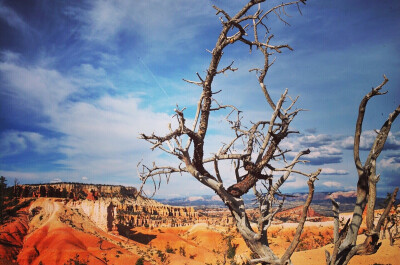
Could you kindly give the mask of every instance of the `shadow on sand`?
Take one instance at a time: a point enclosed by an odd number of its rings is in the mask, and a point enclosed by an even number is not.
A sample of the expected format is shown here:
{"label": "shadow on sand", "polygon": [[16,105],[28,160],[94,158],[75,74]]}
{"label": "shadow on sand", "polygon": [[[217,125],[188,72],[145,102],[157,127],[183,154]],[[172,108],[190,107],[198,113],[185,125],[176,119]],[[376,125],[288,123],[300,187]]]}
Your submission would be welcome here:
{"label": "shadow on sand", "polygon": [[127,226],[120,224],[117,225],[117,226],[119,234],[129,239],[137,242],[143,244],[147,245],[150,242],[157,237],[156,235],[152,235],[140,233],[135,231],[131,231],[131,228]]}

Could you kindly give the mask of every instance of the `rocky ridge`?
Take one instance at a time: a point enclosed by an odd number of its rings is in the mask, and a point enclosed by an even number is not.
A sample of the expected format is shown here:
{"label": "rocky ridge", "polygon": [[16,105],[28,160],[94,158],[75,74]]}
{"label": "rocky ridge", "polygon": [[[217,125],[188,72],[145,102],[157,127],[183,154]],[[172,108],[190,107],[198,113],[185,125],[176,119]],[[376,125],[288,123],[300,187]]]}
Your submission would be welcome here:
{"label": "rocky ridge", "polygon": [[136,188],[130,187],[111,185],[103,185],[76,183],[49,183],[47,184],[19,185],[15,188],[14,186],[16,197],[49,197],[63,198],[65,203],[68,207],[82,210],[96,225],[105,231],[113,231],[122,230],[127,231],[131,228],[144,226],[153,228],[158,227],[173,227],[191,225],[199,221],[198,214],[193,207],[188,207],[172,206],[163,204],[151,199],[145,198],[137,194]]}
{"label": "rocky ridge", "polygon": [[106,197],[110,198],[119,197],[134,197],[137,193],[137,189],[134,187],[128,187],[120,185],[113,185],[91,184],[81,183],[61,182],[59,183],[29,184],[23,185],[19,185],[13,188],[15,189],[14,194],[15,192],[16,197],[55,197],[75,199],[95,199],[99,197]]}

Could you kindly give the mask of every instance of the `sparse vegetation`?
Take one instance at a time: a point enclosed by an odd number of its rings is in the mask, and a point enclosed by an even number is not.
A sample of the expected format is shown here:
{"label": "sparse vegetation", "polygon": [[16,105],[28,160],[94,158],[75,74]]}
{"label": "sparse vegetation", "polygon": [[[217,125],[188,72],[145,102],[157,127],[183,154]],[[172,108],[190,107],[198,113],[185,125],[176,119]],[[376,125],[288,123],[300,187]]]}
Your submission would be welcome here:
{"label": "sparse vegetation", "polygon": [[165,252],[168,253],[176,254],[175,253],[175,251],[170,245],[168,241],[167,244],[165,248]]}
{"label": "sparse vegetation", "polygon": [[88,259],[84,260],[79,258],[79,254],[76,254],[74,258],[70,258],[66,263],[63,264],[66,265],[88,265],[89,263]]}
{"label": "sparse vegetation", "polygon": [[157,250],[157,254],[160,259],[160,260],[163,264],[167,262],[168,260],[168,256],[163,252],[159,250]]}
{"label": "sparse vegetation", "polygon": [[184,247],[180,246],[179,249],[179,251],[180,255],[186,257],[186,252]]}
{"label": "sparse vegetation", "polygon": [[277,232],[272,232],[271,235],[272,238],[277,238],[278,232],[276,231]]}
{"label": "sparse vegetation", "polygon": [[141,257],[136,261],[135,265],[144,265],[144,259],[145,258]]}
{"label": "sparse vegetation", "polygon": [[227,239],[227,245],[228,247],[226,253],[228,259],[232,259],[234,258],[236,254],[236,250],[238,246],[237,244],[233,244],[232,241],[232,236],[229,236],[225,239]]}
{"label": "sparse vegetation", "polygon": [[109,260],[110,261],[107,257],[105,253],[101,254],[103,255],[102,260],[104,263],[104,264],[108,265]]}
{"label": "sparse vegetation", "polygon": [[2,176],[0,178],[0,223],[1,225],[4,221],[4,210],[5,194],[5,190],[7,185],[6,182],[6,178]]}

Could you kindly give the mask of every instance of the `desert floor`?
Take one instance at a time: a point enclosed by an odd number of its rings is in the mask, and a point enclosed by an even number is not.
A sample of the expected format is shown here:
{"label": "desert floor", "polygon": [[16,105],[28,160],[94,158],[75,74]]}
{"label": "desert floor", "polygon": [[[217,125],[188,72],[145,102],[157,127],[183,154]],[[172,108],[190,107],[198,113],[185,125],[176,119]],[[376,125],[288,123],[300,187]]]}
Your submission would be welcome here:
{"label": "desert floor", "polygon": [[[156,228],[152,229],[139,227],[133,229],[129,238],[123,237],[114,232],[110,233],[102,230],[84,214],[78,209],[70,208],[60,200],[43,198],[37,200],[27,207],[22,209],[15,220],[1,227],[0,242],[8,242],[8,244],[0,244],[0,265],[12,264],[27,265],[49,264],[63,265],[78,254],[80,259],[89,261],[89,264],[135,264],[138,258],[142,257],[146,260],[145,264],[195,265],[199,264],[230,264],[232,260],[227,258],[228,244],[235,246],[236,252],[234,259],[238,264],[245,262],[250,256],[250,252],[243,240],[234,227],[209,226],[205,224],[172,228]],[[301,241],[298,247],[300,251],[294,253],[292,257],[293,265],[314,265],[325,264],[325,249],[332,253],[332,222],[306,222]],[[350,265],[365,264],[369,265],[378,264],[400,264],[400,239],[391,247],[388,239],[384,239],[378,253],[367,256],[356,256],[351,260]],[[289,245],[293,237],[297,224],[291,223],[272,225],[268,232],[271,248],[278,256],[282,255]],[[31,212],[35,207],[39,212],[32,217]],[[358,240],[362,243],[364,236],[360,235]]]}

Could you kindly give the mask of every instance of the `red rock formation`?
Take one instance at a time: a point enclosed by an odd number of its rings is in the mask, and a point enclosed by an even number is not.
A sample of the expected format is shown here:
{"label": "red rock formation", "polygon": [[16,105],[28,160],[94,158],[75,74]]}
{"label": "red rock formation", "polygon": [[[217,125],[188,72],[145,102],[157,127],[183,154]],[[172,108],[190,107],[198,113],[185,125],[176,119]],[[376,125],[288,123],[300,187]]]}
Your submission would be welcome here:
{"label": "red rock formation", "polygon": [[17,197],[58,197],[84,199],[89,196],[90,199],[100,197],[106,197],[110,198],[115,197],[133,197],[137,194],[137,189],[133,187],[127,187],[119,185],[98,185],[94,184],[72,183],[51,183],[47,184],[42,184],[20,185],[19,184]]}
{"label": "red rock formation", "polygon": [[28,231],[29,221],[29,206],[21,209],[17,212],[17,217],[11,221],[1,226],[0,227],[0,260],[7,260],[16,264],[17,255],[22,248],[24,243],[23,240]]}
{"label": "red rock formation", "polygon": [[[297,207],[291,208],[280,212],[276,214],[276,218],[279,219],[287,221],[293,221],[297,222],[299,220],[303,210],[303,206],[299,206]],[[313,219],[315,220],[319,218],[323,217],[323,216],[314,211],[315,210],[311,207],[310,206],[307,212],[307,219]]]}

